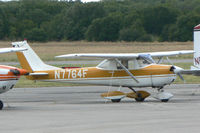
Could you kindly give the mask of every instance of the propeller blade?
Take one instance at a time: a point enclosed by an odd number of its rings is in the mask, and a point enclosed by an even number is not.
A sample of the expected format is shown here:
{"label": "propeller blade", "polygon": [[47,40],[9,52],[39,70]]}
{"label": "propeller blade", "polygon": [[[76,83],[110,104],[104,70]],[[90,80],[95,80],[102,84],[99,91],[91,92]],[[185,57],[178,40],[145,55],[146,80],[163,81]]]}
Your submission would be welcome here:
{"label": "propeller blade", "polygon": [[185,81],[182,75],[180,74],[182,73],[177,73],[177,74],[181,80],[185,82]]}
{"label": "propeller blade", "polygon": [[172,71],[179,76],[179,78],[183,81],[184,81],[185,84],[185,81],[182,75],[181,74],[181,73],[184,69],[177,66],[172,66],[170,69],[170,71]]}

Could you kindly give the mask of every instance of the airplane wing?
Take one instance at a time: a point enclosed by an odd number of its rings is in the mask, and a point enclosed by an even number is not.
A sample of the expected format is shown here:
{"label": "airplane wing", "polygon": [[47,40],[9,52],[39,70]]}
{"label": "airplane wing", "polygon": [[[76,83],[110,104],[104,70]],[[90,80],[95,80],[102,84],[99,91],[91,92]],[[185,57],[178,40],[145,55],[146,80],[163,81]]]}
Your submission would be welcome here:
{"label": "airplane wing", "polygon": [[127,59],[131,59],[140,57],[140,55],[150,55],[152,57],[156,57],[171,56],[187,54],[191,54],[195,52],[192,50],[183,50],[181,51],[172,51],[162,52],[158,52],[142,53],[117,53],[109,54],[101,53],[103,54],[99,53],[92,53],[84,54],[86,53],[80,54],[68,54],[64,55],[56,56],[56,58],[83,58],[81,57],[90,58],[110,58]]}
{"label": "airplane wing", "polygon": [[12,48],[0,48],[0,55],[2,53],[6,53],[13,52],[24,51],[28,49],[24,48],[14,48],[10,47]]}

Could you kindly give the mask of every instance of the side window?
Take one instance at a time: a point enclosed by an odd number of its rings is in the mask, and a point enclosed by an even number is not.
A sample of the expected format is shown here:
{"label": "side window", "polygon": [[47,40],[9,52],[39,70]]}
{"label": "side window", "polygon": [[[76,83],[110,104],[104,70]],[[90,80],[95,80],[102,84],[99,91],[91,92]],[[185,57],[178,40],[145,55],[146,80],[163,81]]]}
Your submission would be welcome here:
{"label": "side window", "polygon": [[130,69],[134,69],[135,68],[134,65],[134,61],[133,60],[129,60],[128,63],[128,68]]}
{"label": "side window", "polygon": [[[120,61],[122,65],[124,65],[128,70],[129,68],[128,60],[122,60]],[[117,63],[117,69],[123,69],[120,64]]]}

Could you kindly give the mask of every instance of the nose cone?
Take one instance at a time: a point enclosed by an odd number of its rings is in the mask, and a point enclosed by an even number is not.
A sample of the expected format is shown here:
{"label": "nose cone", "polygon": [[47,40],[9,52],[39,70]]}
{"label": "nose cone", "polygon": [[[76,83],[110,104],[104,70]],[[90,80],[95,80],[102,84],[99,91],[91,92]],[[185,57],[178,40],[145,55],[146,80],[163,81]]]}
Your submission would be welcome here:
{"label": "nose cone", "polygon": [[29,73],[27,70],[23,69],[18,69],[20,73],[20,75],[28,75]]}
{"label": "nose cone", "polygon": [[22,69],[16,68],[18,69],[10,69],[10,73],[11,71],[14,75],[18,76],[23,75],[28,75],[29,74],[27,70],[23,69]]}
{"label": "nose cone", "polygon": [[175,68],[174,73],[177,74],[183,71],[184,69],[180,67],[176,66],[174,66]]}
{"label": "nose cone", "polygon": [[171,71],[172,71],[176,74],[177,74],[183,71],[184,69],[180,67],[176,66],[172,66],[170,70]]}

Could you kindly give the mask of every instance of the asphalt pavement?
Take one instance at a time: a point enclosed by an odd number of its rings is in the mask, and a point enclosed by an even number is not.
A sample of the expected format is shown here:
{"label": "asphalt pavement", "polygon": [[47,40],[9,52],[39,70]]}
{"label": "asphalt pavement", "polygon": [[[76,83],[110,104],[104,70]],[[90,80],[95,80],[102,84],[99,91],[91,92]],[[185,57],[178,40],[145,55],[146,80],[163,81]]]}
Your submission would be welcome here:
{"label": "asphalt pavement", "polygon": [[[163,103],[151,97],[147,98],[144,102],[137,102],[133,99],[124,98],[120,103],[113,103],[100,97],[101,93],[107,92],[109,90],[117,90],[118,88],[102,86],[83,86],[65,87],[21,88],[15,88],[7,93],[0,95],[1,99],[4,101],[5,107],[0,113],[0,132],[3,133],[74,133],[134,133],[138,132],[143,133],[188,133],[199,132],[200,128],[200,86],[197,84],[175,84],[165,87],[165,91],[173,93],[174,97],[167,103]],[[150,88],[145,88],[145,90],[152,92],[157,91]],[[130,90],[125,87],[120,91],[129,92]]]}

